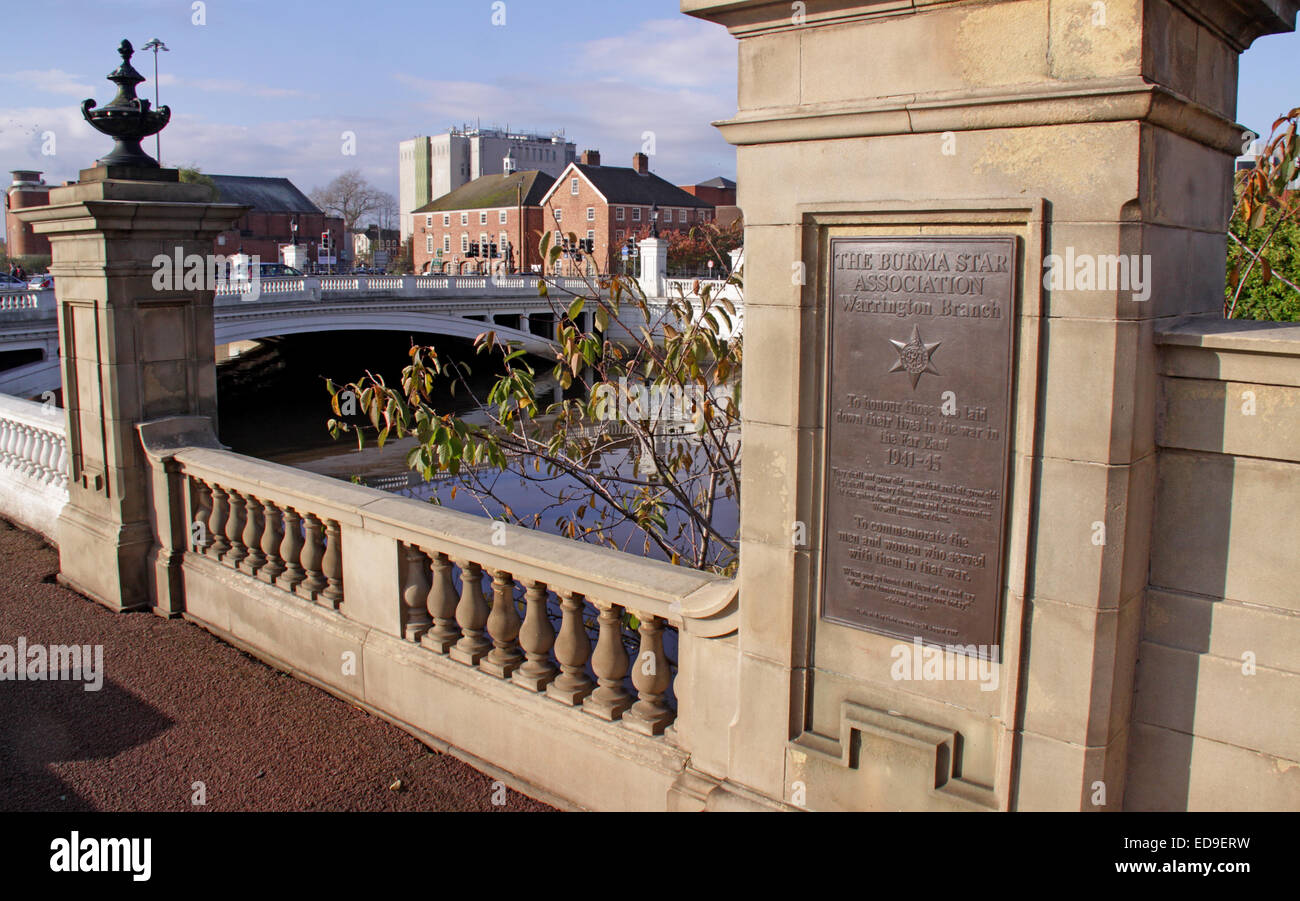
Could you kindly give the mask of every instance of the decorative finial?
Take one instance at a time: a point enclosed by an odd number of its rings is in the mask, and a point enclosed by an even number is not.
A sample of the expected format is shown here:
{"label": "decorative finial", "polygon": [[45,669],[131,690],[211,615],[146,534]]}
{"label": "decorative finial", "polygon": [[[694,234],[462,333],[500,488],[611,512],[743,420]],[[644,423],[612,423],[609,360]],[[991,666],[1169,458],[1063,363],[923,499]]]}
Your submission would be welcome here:
{"label": "decorative finial", "polygon": [[106,78],[118,85],[118,92],[110,103],[98,109],[93,109],[96,103],[95,99],[86,99],[81,106],[84,118],[96,130],[115,139],[114,150],[97,162],[104,165],[127,166],[142,168],[159,168],[159,163],[141,149],[141,140],[162,130],[170,121],[170,109],[166,105],[152,111],[149,100],[136,97],[136,87],[146,79],[129,63],[134,50],[129,40],[124,39],[118,48],[123,63]]}

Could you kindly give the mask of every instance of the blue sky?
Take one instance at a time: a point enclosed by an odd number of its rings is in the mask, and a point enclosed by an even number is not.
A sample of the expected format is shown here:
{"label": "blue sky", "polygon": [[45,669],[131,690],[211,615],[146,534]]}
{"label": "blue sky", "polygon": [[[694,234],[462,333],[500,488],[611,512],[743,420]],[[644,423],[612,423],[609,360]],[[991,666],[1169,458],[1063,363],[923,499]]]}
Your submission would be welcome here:
{"label": "blue sky", "polygon": [[[87,96],[106,103],[113,89],[103,76],[117,64],[114,49],[123,36],[138,46],[157,36],[172,50],[159,56],[161,101],[173,107],[173,120],[162,136],[164,163],[196,163],[207,172],[288,176],[305,191],[356,165],[380,187],[396,193],[397,141],[471,121],[545,131],[563,127],[581,149],[599,148],[605,162],[626,165],[648,131],[656,137],[652,168],[677,184],[736,174],[734,151],[709,123],[735,113],[736,43],[723,28],[680,15],[677,0],[505,0],[505,26],[493,25],[493,0],[371,0],[206,0],[203,25],[193,24],[192,0],[45,0],[27,14],[38,26],[6,42],[0,81],[0,169],[37,168],[54,184],[72,178],[110,145],[81,121],[78,105]],[[1278,114],[1300,103],[1300,36],[1263,37],[1241,60],[1239,122],[1264,131]],[[149,78],[141,93],[153,97],[153,55],[137,51],[135,66]],[[343,132],[356,134],[356,156],[343,155]],[[43,133],[55,133],[55,155],[41,155]]]}

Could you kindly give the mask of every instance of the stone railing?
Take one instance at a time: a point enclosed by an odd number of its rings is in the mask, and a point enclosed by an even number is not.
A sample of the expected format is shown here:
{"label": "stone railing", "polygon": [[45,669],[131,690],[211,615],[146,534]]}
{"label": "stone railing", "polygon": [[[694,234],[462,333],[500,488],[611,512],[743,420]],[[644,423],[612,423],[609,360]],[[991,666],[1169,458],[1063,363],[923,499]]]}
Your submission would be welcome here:
{"label": "stone railing", "polygon": [[[733,654],[738,606],[733,580],[572,541],[227,452],[217,446],[206,420],[173,419],[139,427],[153,471],[153,508],[160,566],[155,608],[161,613],[184,614],[219,636],[394,719],[421,736],[434,736],[582,806],[599,806],[616,784],[626,806],[659,806],[692,755],[683,738],[700,732],[681,723],[675,681],[678,670],[690,681],[693,667],[708,666],[713,646]],[[360,663],[354,675],[337,663],[350,653]]]}
{"label": "stone railing", "polygon": [[0,291],[0,317],[7,319],[43,318],[54,314],[55,306],[55,295],[53,289],[40,289],[36,290],[10,290]]}
{"label": "stone railing", "polygon": [[55,541],[58,514],[68,500],[68,457],[64,411],[58,407],[0,395],[0,514]]}
{"label": "stone railing", "polygon": [[[201,537],[189,551],[299,598],[348,614],[347,587],[362,581],[375,582],[373,557],[354,560],[344,551],[343,529],[355,528],[393,543],[400,570],[389,579],[402,590],[390,598],[392,622],[401,621],[400,635],[424,649],[530,692],[648,735],[660,736],[676,715],[668,700],[674,673],[664,647],[664,629],[682,627],[684,614],[676,586],[692,591],[727,585],[725,580],[642,559],[610,560],[608,551],[579,546],[557,537],[497,524],[504,544],[470,538],[484,520],[375,492],[362,509],[322,501],[334,486],[327,479],[297,474],[313,491],[294,491],[293,482],[274,484],[269,466],[214,450],[193,450],[175,454],[186,483],[193,534]],[[635,666],[624,647],[622,625],[625,612],[638,621]],[[599,623],[594,648],[584,621]],[[591,568],[575,568],[574,559],[590,557]],[[550,617],[559,609],[558,629]]]}

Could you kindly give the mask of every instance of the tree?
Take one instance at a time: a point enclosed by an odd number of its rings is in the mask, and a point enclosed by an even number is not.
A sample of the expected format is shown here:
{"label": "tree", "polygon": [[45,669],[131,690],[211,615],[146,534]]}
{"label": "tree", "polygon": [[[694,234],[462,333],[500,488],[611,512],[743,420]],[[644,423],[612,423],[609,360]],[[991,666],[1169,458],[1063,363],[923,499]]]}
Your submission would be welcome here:
{"label": "tree", "polygon": [[209,199],[214,202],[218,200],[220,192],[211,176],[203,173],[197,165],[188,164],[178,167],[178,178],[180,182],[205,185],[209,190]]}
{"label": "tree", "polygon": [[[698,297],[678,296],[652,306],[633,278],[606,275],[587,278],[584,289],[563,292],[543,278],[538,289],[549,301],[558,322],[550,374],[566,396],[543,407],[536,397],[538,373],[522,349],[486,330],[475,342],[478,353],[495,357],[499,372],[489,392],[465,415],[440,412],[433,399],[443,385],[469,392],[468,366],[440,358],[435,348],[415,345],[397,388],[372,373],[344,386],[327,383],[336,416],[327,425],[334,436],[354,431],[360,447],[370,434],[381,444],[403,436],[416,438],[406,462],[428,480],[441,471],[458,476],[457,489],[471,492],[488,515],[526,527],[541,528],[545,516],[558,534],[623,550],[635,548],[678,564],[726,574],[736,571],[737,538],[720,525],[720,500],[738,500],[742,338],[729,336],[738,316],[733,301],[704,285]],[[548,498],[543,513],[518,515],[496,489],[505,474],[526,481]],[[541,239],[541,256],[554,265],[560,254],[548,231]],[[620,331],[619,316],[645,323]],[[345,414],[354,405],[358,415],[350,420]],[[733,274],[729,287],[739,286],[739,274]]]}
{"label": "tree", "polygon": [[393,196],[374,187],[365,179],[360,170],[354,168],[339,175],[323,188],[314,188],[308,196],[324,213],[341,218],[344,222],[345,234],[356,232],[359,221],[364,217],[376,215],[380,210],[397,207]]}
{"label": "tree", "polygon": [[1228,229],[1229,249],[1224,311],[1226,317],[1300,321],[1300,204],[1289,187],[1300,170],[1300,143],[1297,139],[1300,107],[1275,120],[1270,138],[1254,167],[1239,174],[1236,186],[1236,199]]}

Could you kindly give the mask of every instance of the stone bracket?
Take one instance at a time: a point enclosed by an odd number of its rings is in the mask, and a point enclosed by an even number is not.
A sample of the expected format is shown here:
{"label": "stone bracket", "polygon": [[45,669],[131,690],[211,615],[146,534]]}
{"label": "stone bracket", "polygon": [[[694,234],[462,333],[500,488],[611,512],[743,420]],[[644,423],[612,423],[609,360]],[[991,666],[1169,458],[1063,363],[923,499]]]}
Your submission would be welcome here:
{"label": "stone bracket", "polygon": [[841,706],[840,735],[838,739],[807,731],[793,740],[791,746],[810,756],[833,762],[846,769],[863,770],[863,743],[884,743],[895,746],[901,757],[915,758],[917,764],[927,763],[926,772],[933,772],[933,784],[926,786],[927,790],[943,796],[959,808],[995,810],[1001,809],[993,788],[963,779],[960,775],[960,734],[954,730],[908,717],[898,713],[844,701]]}

